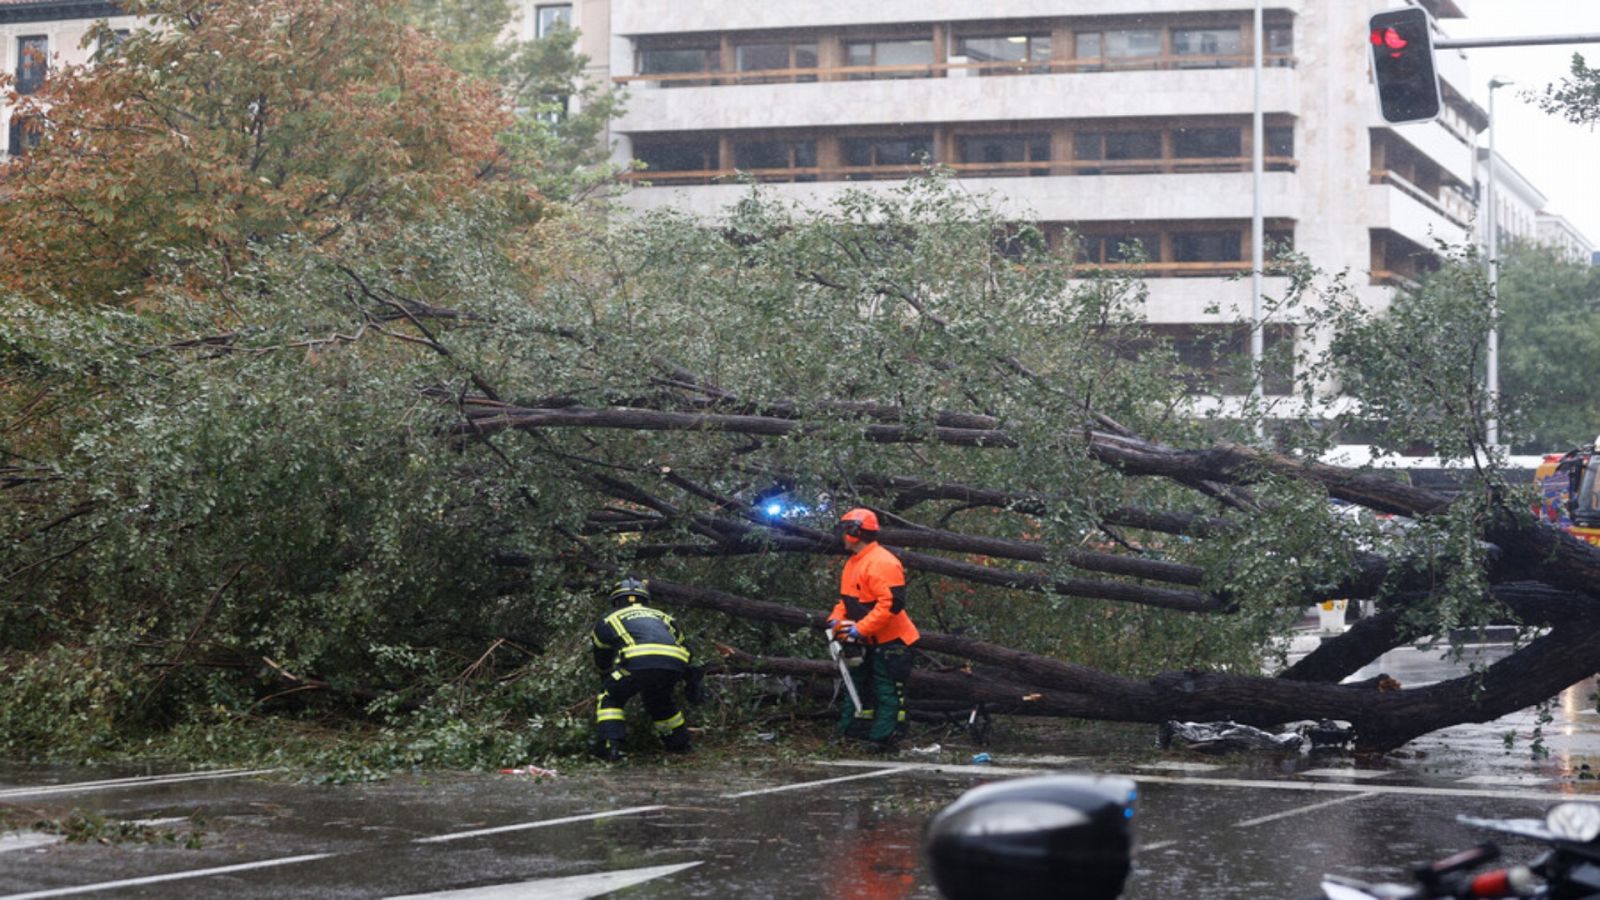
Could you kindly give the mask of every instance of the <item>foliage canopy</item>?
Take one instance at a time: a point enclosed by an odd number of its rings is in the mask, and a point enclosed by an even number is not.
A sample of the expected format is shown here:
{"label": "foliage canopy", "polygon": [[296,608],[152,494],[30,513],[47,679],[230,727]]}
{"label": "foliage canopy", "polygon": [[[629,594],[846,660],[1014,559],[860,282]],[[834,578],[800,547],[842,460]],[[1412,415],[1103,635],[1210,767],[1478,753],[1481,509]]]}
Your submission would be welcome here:
{"label": "foliage canopy", "polygon": [[510,125],[493,84],[460,74],[441,60],[438,43],[399,21],[399,0],[354,3],[336,0],[192,3],[185,0],[131,0],[125,7],[151,24],[120,41],[103,29],[89,36],[102,49],[90,63],[55,72],[40,92],[16,100],[18,112],[43,138],[33,151],[9,164],[0,180],[0,200],[13,215],[0,244],[0,283],[38,299],[58,297],[68,302],[126,304],[142,298],[155,282],[188,282],[197,292],[219,267],[222,275],[245,269],[259,249],[287,236],[330,254],[368,252],[405,222],[452,214],[467,198],[532,210],[536,197],[517,181],[499,181],[503,150],[495,138]]}

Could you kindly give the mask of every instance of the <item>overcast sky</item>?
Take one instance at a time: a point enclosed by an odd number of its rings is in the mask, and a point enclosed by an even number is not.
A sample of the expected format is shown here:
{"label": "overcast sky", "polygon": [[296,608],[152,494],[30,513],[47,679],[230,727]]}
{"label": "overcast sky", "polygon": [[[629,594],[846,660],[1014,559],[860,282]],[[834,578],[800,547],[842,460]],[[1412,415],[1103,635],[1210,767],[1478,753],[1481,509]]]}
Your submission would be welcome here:
{"label": "overcast sky", "polygon": [[[1538,91],[1567,74],[1573,52],[1581,52],[1592,67],[1600,64],[1600,44],[1468,49],[1476,101],[1487,110],[1487,83],[1493,76],[1517,82],[1496,92],[1496,149],[1549,199],[1546,210],[1564,215],[1594,244],[1600,247],[1600,131],[1573,125],[1543,112],[1520,92]],[[1445,20],[1441,25],[1451,37],[1476,37],[1563,34],[1600,34],[1600,0],[1472,0],[1463,4],[1469,18]]]}

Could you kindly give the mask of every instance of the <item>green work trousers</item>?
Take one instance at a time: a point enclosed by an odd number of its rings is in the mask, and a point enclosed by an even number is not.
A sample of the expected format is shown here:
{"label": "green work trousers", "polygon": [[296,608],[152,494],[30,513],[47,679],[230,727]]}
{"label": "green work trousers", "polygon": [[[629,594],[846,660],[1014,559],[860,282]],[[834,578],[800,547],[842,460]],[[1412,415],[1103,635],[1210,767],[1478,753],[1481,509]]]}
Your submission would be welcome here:
{"label": "green work trousers", "polygon": [[848,668],[864,708],[857,711],[847,691],[841,692],[841,713],[837,728],[838,734],[879,743],[887,742],[903,731],[906,717],[906,685],[913,665],[910,650],[903,642],[896,641],[890,644],[869,646],[859,664]]}

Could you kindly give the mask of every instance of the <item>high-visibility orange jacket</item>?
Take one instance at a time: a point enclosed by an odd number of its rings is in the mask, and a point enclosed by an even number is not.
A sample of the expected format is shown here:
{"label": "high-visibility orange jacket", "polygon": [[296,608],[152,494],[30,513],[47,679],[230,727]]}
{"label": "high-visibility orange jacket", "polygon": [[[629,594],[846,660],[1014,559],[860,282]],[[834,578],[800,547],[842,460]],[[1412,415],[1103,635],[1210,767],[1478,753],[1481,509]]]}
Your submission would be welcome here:
{"label": "high-visibility orange jacket", "polygon": [[888,643],[898,639],[909,646],[919,639],[919,632],[906,611],[904,571],[901,562],[889,551],[874,540],[862,546],[845,563],[840,580],[840,598],[829,617],[837,620],[854,619],[858,631],[870,644]]}

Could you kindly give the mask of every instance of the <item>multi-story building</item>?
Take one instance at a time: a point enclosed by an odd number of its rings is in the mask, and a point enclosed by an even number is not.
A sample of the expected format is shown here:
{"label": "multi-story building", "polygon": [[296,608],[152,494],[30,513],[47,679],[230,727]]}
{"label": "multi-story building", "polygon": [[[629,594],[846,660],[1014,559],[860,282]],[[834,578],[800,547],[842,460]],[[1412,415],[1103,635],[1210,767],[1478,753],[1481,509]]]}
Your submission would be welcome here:
{"label": "multi-story building", "polygon": [[[85,36],[96,20],[107,19],[114,29],[125,30],[132,27],[136,19],[121,14],[113,3],[93,0],[0,0],[0,68],[14,78],[13,89],[20,94],[29,94],[39,89],[49,68],[62,63],[82,62],[92,55],[94,48],[83,45]],[[23,152],[36,137],[19,117],[13,116],[9,104],[0,104],[0,133],[5,136],[5,152],[14,154]]]}
{"label": "multi-story building", "polygon": [[1494,218],[1500,247],[1512,241],[1535,242],[1538,238],[1537,217],[1548,201],[1547,197],[1507,159],[1496,152],[1493,165],[1494,191],[1489,193],[1486,186],[1489,175],[1489,150],[1479,147],[1478,154],[1479,167],[1478,177],[1481,202],[1478,223],[1479,240],[1486,245],[1491,217],[1488,208],[1489,198],[1493,196]]}
{"label": "multi-story building", "polygon": [[[1250,232],[1253,31],[1250,5],[1236,0],[942,0],[777,4],[706,0],[514,0],[519,11],[510,33],[532,39],[561,24],[579,29],[591,76],[627,87],[628,107],[609,135],[617,159],[646,165],[624,203],[637,210],[672,205],[715,217],[744,191],[736,176],[753,177],[781,195],[816,203],[849,188],[884,186],[932,163],[948,168],[1011,215],[1039,222],[1055,242],[1073,241],[1080,259],[1105,268],[1137,267],[1149,283],[1148,319],[1180,344],[1211,345],[1220,335],[1245,343],[1239,312],[1249,307]],[[1261,88],[1265,113],[1263,203],[1269,249],[1292,247],[1326,270],[1359,273],[1358,287],[1375,307],[1386,303],[1390,286],[1430,267],[1436,240],[1473,240],[1474,184],[1482,175],[1474,147],[1486,117],[1471,101],[1465,58],[1458,51],[1437,54],[1446,110],[1436,122],[1394,127],[1379,120],[1367,63],[1366,18],[1392,0],[1268,0]],[[4,63],[25,89],[43,75],[41,61],[82,59],[81,36],[96,17],[131,26],[110,3],[81,0],[0,0]],[[1268,343],[1309,339],[1302,322],[1279,321],[1267,330]],[[1465,0],[1419,0],[1443,23],[1462,16]],[[0,110],[8,151],[26,150],[26,133]],[[1266,294],[1283,293],[1287,279],[1268,276]],[[1269,378],[1268,392],[1287,390],[1286,378]],[[1144,259],[1135,264],[1124,254],[1136,244]]]}
{"label": "multi-story building", "polygon": [[[637,210],[671,205],[714,216],[747,190],[734,177],[744,172],[780,195],[815,203],[850,188],[906,178],[925,161],[946,166],[1009,213],[1042,223],[1055,241],[1075,239],[1081,260],[1109,267],[1135,266],[1149,278],[1148,319],[1180,342],[1246,333],[1237,324],[1249,304],[1251,248],[1252,6],[1239,0],[1082,0],[1069,4],[1027,0],[883,0],[869,4],[832,0],[787,4],[699,0],[610,0],[609,63],[614,79],[629,89],[627,111],[613,126],[616,159],[644,162],[639,185],[623,202]],[[1369,73],[1365,20],[1393,0],[1268,0],[1262,81],[1265,127],[1263,205],[1269,246],[1291,246],[1326,270],[1356,272],[1371,304],[1385,304],[1392,284],[1430,267],[1435,241],[1471,241],[1476,138],[1486,119],[1471,97],[1464,55],[1438,52],[1446,112],[1435,122],[1395,127],[1380,121]],[[1307,338],[1301,322],[1279,322],[1267,330],[1268,343]],[[1462,0],[1424,0],[1439,20],[1463,16]],[[1131,264],[1123,252],[1137,242],[1146,261]],[[1287,280],[1268,276],[1266,294],[1281,294]],[[1275,378],[1268,392],[1287,390],[1287,379]]]}
{"label": "multi-story building", "polygon": [[1539,242],[1554,247],[1562,256],[1575,263],[1589,264],[1593,262],[1596,255],[1596,245],[1563,216],[1541,210],[1536,217],[1537,237]]}

